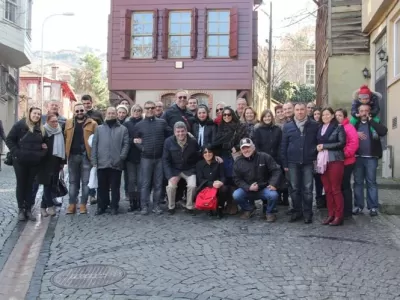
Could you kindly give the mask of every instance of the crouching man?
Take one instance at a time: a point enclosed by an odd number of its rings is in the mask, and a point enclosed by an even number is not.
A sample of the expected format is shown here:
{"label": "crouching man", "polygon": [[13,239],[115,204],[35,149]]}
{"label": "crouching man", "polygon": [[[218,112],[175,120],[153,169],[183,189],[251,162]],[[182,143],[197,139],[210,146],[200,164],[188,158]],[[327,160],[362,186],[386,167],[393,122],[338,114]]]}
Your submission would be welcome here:
{"label": "crouching man", "polygon": [[255,210],[254,203],[255,200],[261,199],[264,204],[263,211],[266,215],[267,222],[274,222],[277,217],[273,214],[273,210],[279,197],[277,190],[281,176],[281,171],[280,167],[271,156],[263,152],[257,152],[251,139],[245,138],[240,141],[240,147],[242,154],[234,163],[233,172],[233,179],[238,188],[234,191],[233,196],[234,201],[241,207],[242,211],[241,219],[249,219],[253,214]]}

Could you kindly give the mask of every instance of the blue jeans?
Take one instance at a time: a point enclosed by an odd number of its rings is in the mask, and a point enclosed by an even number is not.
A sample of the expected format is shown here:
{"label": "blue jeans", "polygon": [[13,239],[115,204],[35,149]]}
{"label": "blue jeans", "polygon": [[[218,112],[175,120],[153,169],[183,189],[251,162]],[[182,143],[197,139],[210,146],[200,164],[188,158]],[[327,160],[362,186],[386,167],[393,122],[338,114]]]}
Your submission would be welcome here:
{"label": "blue jeans", "polygon": [[294,213],[301,214],[307,217],[312,217],[313,215],[312,209],[313,201],[313,176],[314,164],[296,164],[290,163],[288,166],[289,172],[289,176],[292,189],[291,190],[291,198],[292,198]]}
{"label": "blue jeans", "polygon": [[69,204],[77,204],[77,199],[79,194],[80,186],[82,186],[81,204],[87,204],[89,193],[89,189],[88,184],[90,175],[91,165],[85,153],[81,155],[70,155],[68,161],[69,183]]}
{"label": "blue jeans", "polygon": [[163,174],[162,159],[153,159],[141,158],[140,167],[140,173],[141,177],[140,182],[140,187],[141,207],[144,208],[148,207],[150,200],[150,195],[153,187],[153,205],[156,206],[160,204],[161,200],[163,180]]}
{"label": "blue jeans", "polygon": [[264,211],[268,214],[272,213],[272,212],[275,207],[278,200],[279,196],[278,192],[265,188],[262,190],[257,192],[247,191],[241,188],[239,188],[234,191],[233,196],[234,201],[240,206],[243,211],[250,211],[254,210],[254,201],[261,199],[264,203]]}
{"label": "blue jeans", "polygon": [[366,182],[367,188],[367,208],[370,209],[374,208],[377,209],[379,204],[378,197],[378,190],[377,186],[376,177],[378,162],[378,158],[366,157],[357,157],[354,170],[354,206],[358,207],[363,209],[365,204],[364,197],[364,181]]}

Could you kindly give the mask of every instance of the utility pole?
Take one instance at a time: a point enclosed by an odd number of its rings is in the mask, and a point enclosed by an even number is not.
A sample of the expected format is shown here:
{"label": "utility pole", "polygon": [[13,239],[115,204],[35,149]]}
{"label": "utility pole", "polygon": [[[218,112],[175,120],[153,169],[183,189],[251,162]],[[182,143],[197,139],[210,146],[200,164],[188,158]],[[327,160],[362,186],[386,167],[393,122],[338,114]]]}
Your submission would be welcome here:
{"label": "utility pole", "polygon": [[269,18],[270,22],[269,35],[269,39],[268,60],[268,65],[267,84],[268,84],[267,89],[267,107],[269,110],[271,106],[272,92],[272,55],[273,51],[272,47],[273,47],[272,43],[273,33],[273,27],[272,22],[273,24],[272,5],[272,1],[270,1],[270,7]]}

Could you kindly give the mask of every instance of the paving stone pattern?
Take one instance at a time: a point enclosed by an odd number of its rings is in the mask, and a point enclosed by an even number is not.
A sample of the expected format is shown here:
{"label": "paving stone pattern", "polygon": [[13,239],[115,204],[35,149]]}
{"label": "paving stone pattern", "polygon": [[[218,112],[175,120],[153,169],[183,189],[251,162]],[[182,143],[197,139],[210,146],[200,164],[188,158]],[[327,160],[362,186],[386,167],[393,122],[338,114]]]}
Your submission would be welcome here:
{"label": "paving stone pattern", "polygon": [[[317,212],[315,223],[311,225],[287,223],[287,217],[281,213],[276,224],[267,224],[256,217],[247,222],[234,217],[230,217],[220,221],[204,215],[194,217],[181,213],[171,216],[141,216],[137,214],[127,213],[116,215],[93,216],[95,207],[90,207],[90,215],[60,216],[50,248],[50,256],[44,267],[39,299],[229,299],[400,299],[400,288],[399,231],[395,228],[389,228],[383,217],[371,219],[368,215],[358,217],[344,226],[335,228],[322,226],[317,223],[322,216]],[[49,281],[56,272],[85,264],[101,264],[114,265],[122,268],[128,273],[124,279],[114,284],[95,289],[63,289],[55,286]],[[126,201],[121,209],[126,210]]]}

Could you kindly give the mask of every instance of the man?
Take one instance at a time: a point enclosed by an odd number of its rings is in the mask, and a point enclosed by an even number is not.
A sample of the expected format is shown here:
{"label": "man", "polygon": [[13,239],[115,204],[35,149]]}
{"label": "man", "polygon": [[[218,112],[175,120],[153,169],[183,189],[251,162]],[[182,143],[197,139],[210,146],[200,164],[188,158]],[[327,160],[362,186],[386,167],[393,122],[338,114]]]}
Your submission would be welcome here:
{"label": "man", "polygon": [[175,206],[177,186],[179,181],[181,178],[185,180],[187,184],[187,196],[186,209],[190,214],[194,215],[193,203],[196,187],[196,164],[200,157],[200,150],[196,140],[188,135],[188,131],[185,122],[177,122],[174,126],[174,135],[165,140],[162,160],[165,176],[168,180],[167,192],[168,198],[168,211],[171,215],[175,213]]}
{"label": "man", "polygon": [[108,107],[106,113],[106,119],[104,124],[99,126],[96,131],[93,138],[92,155],[91,155],[93,166],[97,168],[98,182],[98,189],[99,197],[97,214],[100,215],[105,213],[107,207],[110,202],[110,185],[111,187],[111,214],[114,215],[118,214],[120,195],[121,176],[124,166],[124,162],[127,157],[129,149],[129,138],[128,129],[117,121],[117,110],[113,107]]}
{"label": "man", "polygon": [[195,98],[190,98],[188,101],[188,109],[191,114],[195,117],[197,112],[198,104],[198,100]]}
{"label": "man", "polygon": [[165,139],[171,135],[172,131],[164,119],[155,118],[155,108],[156,104],[152,101],[148,101],[144,103],[145,119],[136,124],[135,129],[135,138],[133,142],[140,149],[141,155],[140,164],[141,186],[140,192],[141,210],[141,215],[146,215],[149,213],[150,193],[153,188],[153,213],[161,215],[162,211],[159,205],[162,201],[163,173],[162,158]]}
{"label": "man", "polygon": [[315,107],[315,106],[314,102],[308,102],[307,105],[307,114],[309,118],[313,119],[313,114]]}
{"label": "man", "polygon": [[253,214],[255,210],[254,201],[260,199],[264,202],[264,207],[263,211],[266,215],[266,222],[275,222],[276,217],[273,213],[277,201],[279,197],[277,190],[279,184],[281,173],[280,167],[271,156],[263,152],[257,152],[251,139],[245,138],[240,141],[240,147],[242,155],[234,162],[233,175],[233,179],[238,189],[234,190],[233,197],[234,201],[240,206],[242,210],[241,219],[249,219]]}
{"label": "man", "polygon": [[282,164],[286,173],[288,171],[291,188],[291,197],[293,204],[293,213],[289,222],[294,222],[303,218],[306,224],[312,223],[313,211],[312,213],[313,193],[313,180],[314,162],[317,156],[317,133],[319,128],[319,124],[313,121],[308,119],[306,111],[306,104],[301,102],[295,104],[294,110],[295,114],[293,120],[284,125],[281,147]]}
{"label": "man", "polygon": [[80,186],[82,186],[82,191],[80,209],[80,214],[87,214],[87,207],[86,207],[89,194],[89,189],[88,185],[91,167],[90,159],[91,157],[91,148],[88,141],[90,136],[95,133],[98,125],[93,119],[87,117],[83,104],[77,103],[74,107],[74,118],[67,120],[65,126],[66,152],[69,176],[69,205],[67,209],[67,214],[76,214],[76,209],[77,199],[79,194]]}
{"label": "man", "polygon": [[238,98],[236,102],[236,114],[239,119],[240,119],[242,115],[244,110],[248,105],[247,100],[243,98]]}
{"label": "man", "polygon": [[359,138],[359,148],[357,152],[356,162],[354,172],[354,188],[355,206],[353,212],[356,215],[361,213],[364,207],[364,181],[366,182],[367,188],[367,207],[370,211],[370,216],[377,216],[379,204],[378,193],[378,189],[376,180],[376,176],[378,164],[378,160],[382,157],[382,146],[380,138],[385,136],[388,130],[387,127],[380,123],[378,118],[371,118],[371,109],[370,105],[359,105],[359,120],[355,125]]}
{"label": "man", "polygon": [[3,141],[5,142],[6,138],[4,129],[1,119],[0,121],[0,172],[1,170],[1,156],[3,148],[2,140]]}
{"label": "man", "polygon": [[286,120],[286,122],[289,122],[293,120],[294,114],[294,104],[292,102],[288,102],[283,105],[283,112],[285,116]]}
{"label": "man", "polygon": [[100,111],[94,110],[93,105],[93,101],[91,96],[89,95],[84,95],[81,97],[81,101],[85,109],[85,111],[89,118],[90,118],[96,121],[98,125],[102,125],[104,121],[103,118],[102,114]]}
{"label": "man", "polygon": [[47,116],[49,114],[53,114],[57,116],[58,117],[58,121],[63,130],[67,119],[59,114],[60,104],[58,100],[52,100],[47,103],[47,115],[44,115],[43,114],[41,118],[42,124],[45,124],[47,120]]}
{"label": "man", "polygon": [[179,121],[184,122],[189,132],[190,132],[192,126],[194,121],[194,117],[187,109],[188,97],[188,93],[183,90],[179,90],[176,94],[175,104],[171,105],[164,113],[161,118],[163,118],[167,123],[169,127],[173,128],[175,123]]}
{"label": "man", "polygon": [[161,118],[162,115],[164,111],[164,106],[163,102],[159,101],[157,103],[156,101],[155,117],[160,118]]}

